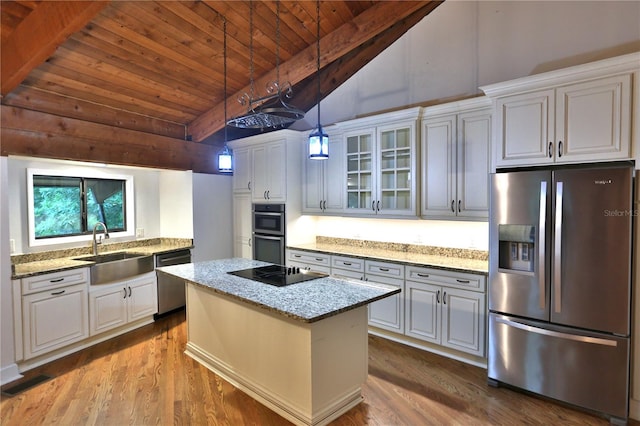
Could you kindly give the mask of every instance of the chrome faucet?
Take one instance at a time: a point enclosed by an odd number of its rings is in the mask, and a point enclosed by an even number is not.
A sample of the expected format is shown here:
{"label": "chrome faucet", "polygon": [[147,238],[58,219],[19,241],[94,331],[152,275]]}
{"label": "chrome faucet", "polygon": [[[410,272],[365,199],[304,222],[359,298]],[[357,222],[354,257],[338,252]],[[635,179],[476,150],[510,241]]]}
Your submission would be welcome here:
{"label": "chrome faucet", "polygon": [[96,255],[98,254],[97,246],[102,243],[102,235],[101,237],[100,235],[98,240],[96,240],[96,231],[99,226],[101,226],[104,230],[104,238],[107,239],[109,238],[109,234],[107,228],[105,224],[101,222],[97,222],[94,227],[93,230],[93,254]]}

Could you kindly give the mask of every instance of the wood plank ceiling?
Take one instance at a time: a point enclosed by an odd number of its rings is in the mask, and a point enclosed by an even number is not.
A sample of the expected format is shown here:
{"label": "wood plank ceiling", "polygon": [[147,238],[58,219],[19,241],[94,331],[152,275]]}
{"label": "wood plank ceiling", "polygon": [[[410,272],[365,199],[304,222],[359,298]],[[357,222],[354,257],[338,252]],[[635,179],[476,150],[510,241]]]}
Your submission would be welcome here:
{"label": "wood plank ceiling", "polygon": [[[1,63],[0,86],[2,97],[0,155],[22,155],[185,170],[207,173],[217,173],[216,154],[224,143],[225,101],[228,119],[246,113],[248,108],[237,101],[245,92],[255,98],[265,97],[267,84],[272,81],[292,85],[293,96],[286,101],[305,112],[317,103],[316,1],[45,1],[1,0]],[[438,6],[440,1],[322,1],[320,5],[320,77],[322,98],[329,94]],[[260,131],[227,127],[228,140],[253,134]],[[223,44],[225,23],[227,39],[226,100]]]}

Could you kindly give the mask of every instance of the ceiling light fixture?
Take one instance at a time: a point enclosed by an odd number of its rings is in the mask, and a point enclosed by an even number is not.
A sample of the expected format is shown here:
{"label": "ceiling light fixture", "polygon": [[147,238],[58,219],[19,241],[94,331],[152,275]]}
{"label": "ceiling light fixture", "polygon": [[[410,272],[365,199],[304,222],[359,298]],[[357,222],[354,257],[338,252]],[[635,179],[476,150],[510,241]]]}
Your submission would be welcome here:
{"label": "ceiling light fixture", "polygon": [[227,72],[227,30],[226,28],[227,22],[226,18],[223,18],[223,46],[224,90],[224,117],[225,121],[224,132],[224,148],[218,155],[218,171],[228,173],[233,171],[233,159],[232,154],[227,145]]}
{"label": "ceiling light fixture", "polygon": [[320,70],[320,0],[317,0],[316,10],[317,8],[317,90],[317,128],[309,134],[309,158],[318,160],[329,159],[328,145],[329,145],[328,135],[324,132],[320,123],[320,107],[321,93]]}
{"label": "ceiling light fixture", "polygon": [[262,129],[283,127],[304,117],[304,112],[286,102],[284,98],[291,98],[293,93],[290,81],[281,86],[279,79],[279,60],[280,38],[280,3],[276,0],[276,80],[268,83],[266,87],[267,95],[259,98],[254,98],[253,61],[253,0],[250,3],[249,17],[250,31],[250,94],[245,93],[238,98],[239,104],[249,106],[246,114],[231,119],[225,122],[229,125],[240,128]]}

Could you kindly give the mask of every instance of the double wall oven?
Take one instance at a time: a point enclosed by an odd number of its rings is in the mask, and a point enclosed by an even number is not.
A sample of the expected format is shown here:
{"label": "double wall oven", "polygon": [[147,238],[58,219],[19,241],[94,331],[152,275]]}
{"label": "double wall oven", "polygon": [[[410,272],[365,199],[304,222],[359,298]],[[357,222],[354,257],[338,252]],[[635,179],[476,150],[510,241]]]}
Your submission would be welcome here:
{"label": "double wall oven", "polygon": [[286,244],[285,229],[286,225],[284,204],[254,204],[252,213],[253,235],[253,259],[280,265],[285,264],[285,248]]}

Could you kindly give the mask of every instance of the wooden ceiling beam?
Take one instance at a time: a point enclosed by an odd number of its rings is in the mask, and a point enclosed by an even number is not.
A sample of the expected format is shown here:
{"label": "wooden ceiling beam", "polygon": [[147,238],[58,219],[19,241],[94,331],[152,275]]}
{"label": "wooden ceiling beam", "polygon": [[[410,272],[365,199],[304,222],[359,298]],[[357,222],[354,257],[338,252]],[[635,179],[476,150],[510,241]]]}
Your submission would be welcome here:
{"label": "wooden ceiling beam", "polygon": [[49,2],[45,1],[39,4],[19,25],[2,45],[0,75],[0,91],[3,97],[20,84],[34,68],[44,62],[67,37],[79,30],[110,2],[106,1],[61,1]]}
{"label": "wooden ceiling beam", "polygon": [[[428,3],[441,4],[437,2],[412,1],[394,2],[383,1],[376,4],[336,30],[322,38],[320,42],[321,57],[320,62],[322,67],[337,60],[389,28],[396,22],[407,17],[420,10],[426,15],[434,8],[427,8]],[[281,65],[279,71],[282,81],[295,85],[316,72],[316,45],[312,44]],[[200,142],[220,129],[224,127],[224,103],[221,103],[198,117],[189,124],[187,132],[195,142]],[[244,93],[250,93],[250,85],[227,97],[227,119],[247,112],[247,108],[235,101]],[[265,87],[268,82],[277,78],[275,69],[257,79],[254,83],[254,87]],[[393,20],[388,16],[395,16]]]}

